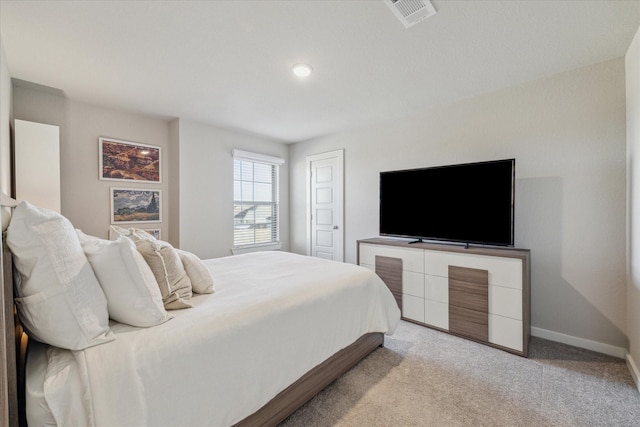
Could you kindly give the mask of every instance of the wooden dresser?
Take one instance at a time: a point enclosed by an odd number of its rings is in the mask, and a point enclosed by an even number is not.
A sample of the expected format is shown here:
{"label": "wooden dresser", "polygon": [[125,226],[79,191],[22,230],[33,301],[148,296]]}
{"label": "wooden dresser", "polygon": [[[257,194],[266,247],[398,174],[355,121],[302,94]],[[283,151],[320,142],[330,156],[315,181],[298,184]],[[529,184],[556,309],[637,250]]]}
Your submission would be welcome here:
{"label": "wooden dresser", "polygon": [[374,270],[390,288],[402,312],[402,319],[464,337],[526,357],[530,333],[530,251],[522,249],[474,247],[429,243],[417,243],[381,238],[358,240],[358,264]]}

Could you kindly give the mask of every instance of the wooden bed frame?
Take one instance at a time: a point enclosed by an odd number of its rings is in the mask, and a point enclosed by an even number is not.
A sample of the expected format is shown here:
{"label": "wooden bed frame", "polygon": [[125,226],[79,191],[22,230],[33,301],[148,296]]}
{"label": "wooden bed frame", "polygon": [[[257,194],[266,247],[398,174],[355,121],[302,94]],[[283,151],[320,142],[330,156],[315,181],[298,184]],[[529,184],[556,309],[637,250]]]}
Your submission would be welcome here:
{"label": "wooden bed frame", "polygon": [[[14,296],[13,283],[13,268],[11,254],[4,241],[4,235],[2,242],[3,264],[3,291],[0,295],[0,319],[5,326],[4,333],[0,342],[0,351],[2,363],[0,371],[0,425],[15,426],[26,426],[25,397],[25,373],[28,342],[28,338],[19,321],[13,301]],[[384,335],[380,333],[370,333],[364,335],[349,346],[339,351],[309,371],[257,411],[236,424],[237,427],[262,426],[276,426],[319,392],[384,343]]]}

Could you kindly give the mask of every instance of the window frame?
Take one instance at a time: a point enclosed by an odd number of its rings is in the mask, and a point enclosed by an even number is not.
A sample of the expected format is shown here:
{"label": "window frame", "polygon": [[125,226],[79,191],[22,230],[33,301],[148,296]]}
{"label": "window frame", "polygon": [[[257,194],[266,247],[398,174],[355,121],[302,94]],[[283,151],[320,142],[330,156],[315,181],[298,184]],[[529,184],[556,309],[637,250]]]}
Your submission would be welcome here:
{"label": "window frame", "polygon": [[[285,163],[284,159],[277,157],[235,149],[232,150],[233,160],[233,173],[234,193],[233,197],[234,213],[233,246],[231,250],[233,254],[238,254],[257,251],[268,250],[276,250],[281,248],[280,235],[280,200],[279,196],[280,190],[280,166]],[[236,169],[236,161],[240,161],[256,163],[273,167],[272,172],[272,184],[271,188],[272,194],[272,198],[270,202],[263,202],[272,206],[276,209],[275,234],[273,229],[273,225],[270,226],[272,238],[271,242],[256,243],[254,235],[254,242],[240,245],[236,245],[236,227],[235,208],[237,204],[235,186],[237,181],[235,177]],[[251,182],[255,183],[253,176]]]}

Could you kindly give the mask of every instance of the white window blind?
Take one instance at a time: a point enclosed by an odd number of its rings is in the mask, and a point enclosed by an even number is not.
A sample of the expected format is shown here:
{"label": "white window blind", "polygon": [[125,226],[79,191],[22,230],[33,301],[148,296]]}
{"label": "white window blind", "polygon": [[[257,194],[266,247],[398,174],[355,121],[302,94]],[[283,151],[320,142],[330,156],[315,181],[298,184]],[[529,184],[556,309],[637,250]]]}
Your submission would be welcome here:
{"label": "white window blind", "polygon": [[237,150],[234,150],[234,244],[234,248],[274,244],[279,242],[279,194],[278,190],[279,166],[285,161],[280,158]]}

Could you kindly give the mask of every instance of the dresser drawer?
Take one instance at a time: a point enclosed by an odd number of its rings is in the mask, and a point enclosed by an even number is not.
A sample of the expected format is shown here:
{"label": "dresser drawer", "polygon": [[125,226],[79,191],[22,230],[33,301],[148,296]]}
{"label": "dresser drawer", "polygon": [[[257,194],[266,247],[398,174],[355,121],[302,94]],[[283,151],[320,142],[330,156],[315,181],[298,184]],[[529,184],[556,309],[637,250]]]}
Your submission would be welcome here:
{"label": "dresser drawer", "polygon": [[455,266],[487,270],[489,273],[489,285],[496,285],[518,289],[522,289],[523,269],[521,260],[517,258],[498,257],[452,252],[425,250],[424,253],[425,259],[424,263],[425,273],[438,276],[448,277],[448,270],[449,266]]}
{"label": "dresser drawer", "polygon": [[375,272],[375,265],[366,264],[362,263],[359,264],[359,265]]}
{"label": "dresser drawer", "polygon": [[424,323],[441,329],[448,330],[449,328],[449,305],[444,303],[439,302],[425,299],[424,302]]}
{"label": "dresser drawer", "polygon": [[449,331],[453,333],[474,339],[486,342],[488,339],[489,326],[488,328],[488,313],[451,305],[449,307]]}
{"label": "dresser drawer", "polygon": [[489,316],[489,342],[498,345],[519,351],[523,351],[523,325],[522,321],[491,314]]}
{"label": "dresser drawer", "polygon": [[522,292],[515,289],[496,286],[489,286],[489,313],[518,320],[523,320],[523,315]]}
{"label": "dresser drawer", "polygon": [[424,299],[405,294],[402,297],[402,316],[405,318],[417,321],[423,323],[425,322],[425,312]]}
{"label": "dresser drawer", "polygon": [[448,283],[448,279],[445,277],[436,276],[425,274],[424,279],[425,286],[424,287],[424,297],[427,299],[440,302],[448,305],[449,300]]}
{"label": "dresser drawer", "polygon": [[402,271],[402,292],[407,294],[421,298],[425,298],[425,277],[423,274],[409,271],[404,270],[406,271]]}
{"label": "dresser drawer", "polygon": [[449,280],[449,301],[450,305],[475,311],[479,311],[485,313],[489,312],[488,294],[489,290],[486,284],[463,282],[453,280]]}
{"label": "dresser drawer", "polygon": [[416,272],[419,273],[424,273],[424,259],[423,250],[411,248],[401,248],[389,246],[366,244],[360,244],[359,261],[360,264],[364,264],[375,265],[375,255],[402,259],[403,270]]}

